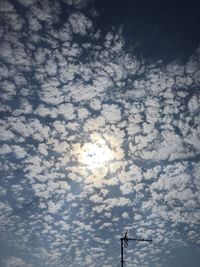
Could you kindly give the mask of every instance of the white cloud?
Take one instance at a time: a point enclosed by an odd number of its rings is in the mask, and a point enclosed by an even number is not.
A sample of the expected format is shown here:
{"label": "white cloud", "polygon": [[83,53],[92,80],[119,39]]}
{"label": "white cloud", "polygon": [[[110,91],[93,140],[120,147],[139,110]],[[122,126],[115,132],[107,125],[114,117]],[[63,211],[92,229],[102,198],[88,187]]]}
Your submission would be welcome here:
{"label": "white cloud", "polygon": [[78,12],[70,15],[69,20],[70,23],[73,31],[75,34],[86,35],[89,29],[90,30],[92,27],[92,23],[83,13],[79,12]]}
{"label": "white cloud", "polygon": [[60,203],[54,203],[53,201],[49,201],[48,204],[48,212],[51,214],[57,214],[61,209],[62,208],[62,204]]}
{"label": "white cloud", "polygon": [[17,159],[21,159],[26,157],[27,154],[25,148],[24,147],[20,147],[20,146],[15,145],[13,146],[12,147],[12,148],[15,154]]}
{"label": "white cloud", "polygon": [[62,92],[62,90],[61,92],[57,86],[60,84],[57,82],[53,82],[52,80],[52,83],[48,83],[44,85],[43,85],[42,89],[40,93],[40,96],[41,100],[49,104],[55,105],[62,104],[60,103],[64,102],[64,96]]}
{"label": "white cloud", "polygon": [[101,112],[103,116],[106,120],[106,121],[110,123],[114,123],[120,120],[121,120],[121,111],[119,106],[113,104],[109,105],[107,104],[103,104],[102,106],[102,110]]}
{"label": "white cloud", "polygon": [[125,219],[129,219],[129,214],[127,212],[123,212],[122,215],[123,218]]}
{"label": "white cloud", "polygon": [[94,0],[64,0],[64,3],[65,1],[68,5],[76,7],[79,9],[86,7],[89,3],[93,1]]}
{"label": "white cloud", "polygon": [[91,131],[98,130],[104,127],[105,125],[105,120],[103,116],[99,116],[95,118],[91,118],[87,119],[86,123],[85,123],[83,128],[85,132]]}
{"label": "white cloud", "polygon": [[92,99],[92,101],[90,103],[91,108],[95,110],[100,110],[101,108],[101,101],[100,100],[95,98],[96,99]]}
{"label": "white cloud", "polygon": [[115,207],[122,207],[126,206],[126,207],[130,205],[131,204],[130,199],[122,197],[118,198],[110,198],[105,200],[104,203],[107,204],[106,210],[107,209],[113,209]]}
{"label": "white cloud", "polygon": [[12,150],[10,146],[6,144],[4,144],[1,146],[0,153],[2,155],[7,154],[12,152]]}
{"label": "white cloud", "polygon": [[191,112],[198,111],[199,111],[200,99],[200,97],[196,95],[193,95],[189,102],[188,103],[188,107]]}
{"label": "white cloud", "polygon": [[21,258],[17,257],[8,257],[10,258],[6,258],[4,261],[5,267],[29,267],[33,266],[33,265],[26,262]]}

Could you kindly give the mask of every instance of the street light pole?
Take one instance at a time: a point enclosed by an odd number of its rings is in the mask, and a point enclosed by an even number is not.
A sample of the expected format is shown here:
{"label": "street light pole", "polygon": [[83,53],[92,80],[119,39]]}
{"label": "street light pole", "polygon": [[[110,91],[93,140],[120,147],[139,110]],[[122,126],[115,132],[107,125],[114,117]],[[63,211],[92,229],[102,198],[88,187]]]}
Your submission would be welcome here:
{"label": "street light pole", "polygon": [[124,245],[126,249],[128,246],[128,241],[133,241],[148,242],[152,242],[152,239],[136,238],[128,238],[127,236],[127,232],[126,232],[124,237],[119,239],[121,240],[121,267],[125,266],[124,265],[123,250]]}

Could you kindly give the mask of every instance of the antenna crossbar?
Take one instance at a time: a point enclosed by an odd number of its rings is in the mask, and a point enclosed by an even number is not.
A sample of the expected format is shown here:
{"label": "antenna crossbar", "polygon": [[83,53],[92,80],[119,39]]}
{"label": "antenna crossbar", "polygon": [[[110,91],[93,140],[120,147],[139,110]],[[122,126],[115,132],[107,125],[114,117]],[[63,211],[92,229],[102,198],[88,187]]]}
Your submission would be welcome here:
{"label": "antenna crossbar", "polygon": [[128,238],[127,233],[128,232],[126,232],[123,238],[120,238],[121,244],[121,267],[125,266],[124,265],[124,260],[123,251],[124,247],[127,248],[128,246],[128,241],[132,241],[147,242],[152,242],[152,239],[138,238]]}

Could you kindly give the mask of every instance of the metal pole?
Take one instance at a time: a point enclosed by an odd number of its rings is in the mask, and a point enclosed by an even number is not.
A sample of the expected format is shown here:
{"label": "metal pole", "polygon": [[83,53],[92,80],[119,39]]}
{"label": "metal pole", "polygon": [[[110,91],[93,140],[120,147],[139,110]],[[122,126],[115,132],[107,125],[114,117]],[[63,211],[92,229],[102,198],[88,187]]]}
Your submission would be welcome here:
{"label": "metal pole", "polygon": [[123,238],[120,238],[121,242],[121,267],[125,266],[124,265],[123,254]]}

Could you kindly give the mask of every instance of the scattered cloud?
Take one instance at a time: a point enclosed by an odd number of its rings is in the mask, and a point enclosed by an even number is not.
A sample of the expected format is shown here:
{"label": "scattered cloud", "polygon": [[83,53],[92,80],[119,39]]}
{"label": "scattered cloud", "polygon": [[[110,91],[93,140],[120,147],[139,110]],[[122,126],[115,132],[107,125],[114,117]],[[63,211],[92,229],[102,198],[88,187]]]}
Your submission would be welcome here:
{"label": "scattered cloud", "polygon": [[[47,0],[42,2],[18,0],[14,2],[5,0],[1,2],[1,14],[2,22],[0,53],[1,85],[1,113],[0,150],[2,174],[0,184],[0,230],[2,234],[1,255],[3,267],[43,266],[81,266],[82,262],[92,267],[102,266],[102,259],[106,257],[108,261],[107,266],[115,266],[119,260],[115,237],[128,228],[130,235],[154,237],[155,245],[141,247],[137,244],[134,250],[134,267],[138,264],[144,266],[147,258],[158,266],[173,248],[172,243],[183,246],[199,245],[200,197],[199,166],[200,144],[200,98],[198,88],[200,84],[199,58],[200,48],[183,64],[179,60],[166,64],[159,62],[149,63],[127,51],[122,31],[111,28],[105,36],[97,30],[91,18],[84,14],[84,8],[91,5],[91,1],[69,0],[51,3]],[[3,252],[12,245],[9,255]],[[65,13],[63,6],[71,9]],[[132,256],[128,255],[128,259],[132,261]]]}

